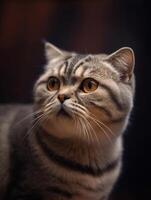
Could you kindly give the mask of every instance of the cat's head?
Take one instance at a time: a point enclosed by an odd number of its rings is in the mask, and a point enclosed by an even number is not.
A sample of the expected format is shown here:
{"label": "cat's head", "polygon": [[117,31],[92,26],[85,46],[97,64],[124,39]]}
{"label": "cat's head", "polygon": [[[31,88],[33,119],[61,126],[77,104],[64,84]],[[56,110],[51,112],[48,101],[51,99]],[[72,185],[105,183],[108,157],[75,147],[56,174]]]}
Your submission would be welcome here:
{"label": "cat's head", "polygon": [[34,88],[35,94],[35,110],[39,113],[38,117],[40,123],[47,132],[62,138],[77,137],[89,140],[99,140],[99,137],[106,139],[114,137],[123,131],[127,124],[128,118],[133,105],[134,87],[134,77],[133,73],[134,65],[134,54],[132,49],[127,47],[122,48],[109,55],[102,54],[92,55],[91,54],[85,55],[63,51],[54,46],[46,41],[45,46],[45,50],[47,61],[44,72],[37,81]]}

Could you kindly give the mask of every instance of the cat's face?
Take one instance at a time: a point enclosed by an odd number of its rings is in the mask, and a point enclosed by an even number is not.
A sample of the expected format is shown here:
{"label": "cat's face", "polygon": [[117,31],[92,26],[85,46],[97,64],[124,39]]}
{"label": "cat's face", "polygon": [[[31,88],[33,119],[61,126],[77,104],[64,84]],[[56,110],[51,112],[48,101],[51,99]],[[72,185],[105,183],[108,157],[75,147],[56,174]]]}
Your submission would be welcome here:
{"label": "cat's face", "polygon": [[118,135],[126,125],[128,116],[132,107],[133,95],[133,86],[132,79],[134,63],[134,58],[133,51],[129,48],[123,48],[110,55],[81,55],[73,53],[68,53],[60,50],[48,43],[46,43],[46,53],[48,62],[44,73],[40,77],[35,86],[35,107],[37,111],[40,111],[39,120],[44,129],[49,133],[61,138],[76,137],[83,138],[91,141],[93,140],[97,140],[100,136],[107,139],[107,137],[112,138],[114,134]]}

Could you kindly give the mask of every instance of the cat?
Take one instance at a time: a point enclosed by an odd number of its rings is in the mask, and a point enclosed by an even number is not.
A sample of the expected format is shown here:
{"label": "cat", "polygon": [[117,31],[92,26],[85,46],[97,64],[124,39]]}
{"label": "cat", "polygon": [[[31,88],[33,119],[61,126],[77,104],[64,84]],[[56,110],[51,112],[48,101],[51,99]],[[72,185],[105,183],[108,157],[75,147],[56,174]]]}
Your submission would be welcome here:
{"label": "cat", "polygon": [[45,52],[47,61],[43,72],[36,82],[33,91],[34,101],[33,105],[0,105],[0,200],[21,200],[70,200],[107,200],[120,174],[122,163],[121,159],[123,150],[122,139],[123,134],[128,124],[130,114],[133,107],[133,102],[135,87],[134,68],[135,62],[134,53],[132,49],[128,47],[124,47],[111,54],[84,55],[65,51],[58,48],[48,42],[45,42]]}

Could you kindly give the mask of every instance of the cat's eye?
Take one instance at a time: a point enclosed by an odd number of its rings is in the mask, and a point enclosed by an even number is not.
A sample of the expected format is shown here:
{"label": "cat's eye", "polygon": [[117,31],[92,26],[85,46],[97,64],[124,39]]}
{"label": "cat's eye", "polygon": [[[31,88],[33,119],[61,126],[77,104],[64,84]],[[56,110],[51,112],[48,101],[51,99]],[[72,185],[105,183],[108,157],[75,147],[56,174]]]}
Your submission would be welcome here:
{"label": "cat's eye", "polygon": [[50,91],[58,90],[60,87],[60,82],[58,78],[54,77],[50,77],[48,80],[47,85],[47,89]]}
{"label": "cat's eye", "polygon": [[83,81],[80,86],[80,88],[83,92],[87,93],[95,91],[98,87],[98,85],[99,85],[97,81],[91,78],[87,78],[84,80]]}

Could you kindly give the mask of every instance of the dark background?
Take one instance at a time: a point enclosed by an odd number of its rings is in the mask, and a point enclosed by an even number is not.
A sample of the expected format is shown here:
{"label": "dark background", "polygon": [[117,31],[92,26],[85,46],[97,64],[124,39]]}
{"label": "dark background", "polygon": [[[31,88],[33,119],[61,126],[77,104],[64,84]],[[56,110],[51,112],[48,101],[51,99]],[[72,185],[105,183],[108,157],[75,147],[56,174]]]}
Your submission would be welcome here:
{"label": "dark background", "polygon": [[32,87],[37,77],[42,71],[43,65],[45,62],[43,45],[42,40],[45,39],[63,49],[76,51],[84,53],[102,53],[100,52],[110,53],[124,46],[129,46],[133,48],[136,56],[136,65],[135,69],[136,79],[136,89],[135,106],[131,118],[131,122],[128,130],[125,136],[124,162],[123,171],[115,189],[112,195],[112,200],[147,200],[151,199],[151,152],[150,107],[151,103],[150,99],[151,85],[150,86],[151,73],[150,58],[151,48],[149,44],[150,37],[149,28],[150,24],[151,10],[149,5],[149,1],[137,0],[126,0],[74,1],[39,1],[23,1],[1,1],[0,6],[0,103],[7,103],[14,102],[27,103],[32,101]]}

